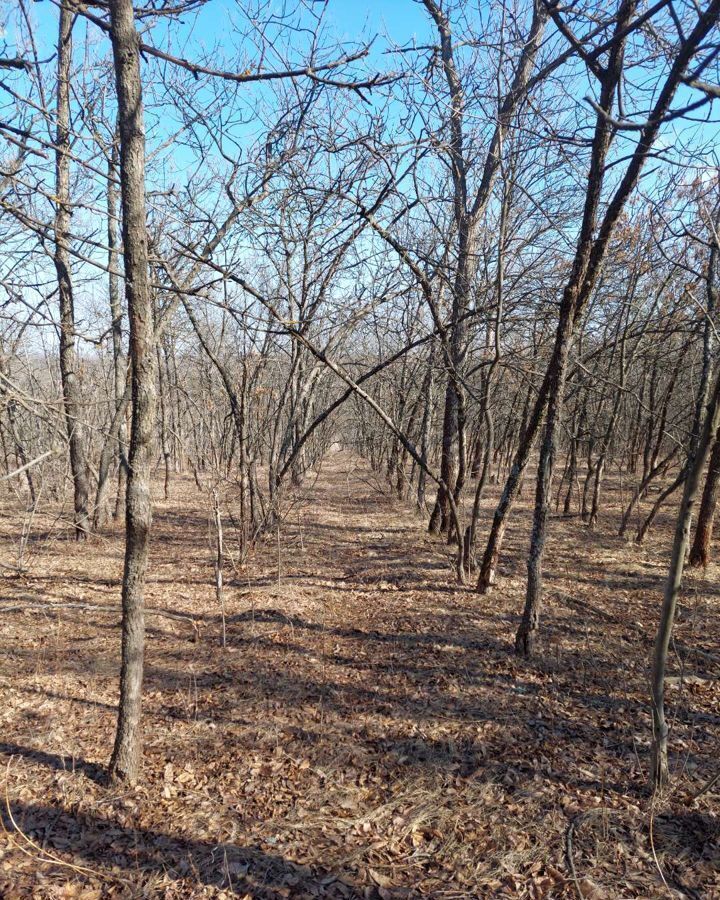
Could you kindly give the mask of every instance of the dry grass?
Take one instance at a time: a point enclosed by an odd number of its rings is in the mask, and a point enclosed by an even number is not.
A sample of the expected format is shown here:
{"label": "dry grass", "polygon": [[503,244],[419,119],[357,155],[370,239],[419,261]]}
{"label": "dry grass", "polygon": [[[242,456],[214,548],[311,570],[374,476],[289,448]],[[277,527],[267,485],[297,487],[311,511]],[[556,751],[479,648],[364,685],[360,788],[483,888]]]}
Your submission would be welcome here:
{"label": "dry grass", "polygon": [[[119,795],[101,783],[113,736],[117,687],[122,536],[117,527],[79,547],[48,518],[35,519],[25,573],[4,570],[0,632],[0,744],[4,773],[5,836],[0,836],[1,897],[310,898],[635,897],[720,897],[720,849],[715,788],[693,804],[686,798],[718,770],[718,569],[689,577],[677,633],[678,667],[671,685],[675,779],[672,792],[652,805],[645,792],[648,739],[647,664],[668,550],[671,520],[659,521],[651,545],[637,549],[614,536],[612,512],[593,534],[572,518],[553,521],[542,657],[524,664],[509,651],[522,601],[528,510],[518,510],[508,541],[504,579],[489,598],[454,585],[449,549],[426,535],[420,518],[380,493],[367,469],[346,455],[337,455],[308,488],[279,535],[267,540],[227,585],[228,647],[221,650],[205,502],[189,478],[175,481],[170,503],[158,502],[147,604],[189,618],[148,617],[144,780],[140,789]],[[17,541],[20,511],[6,504],[0,559],[11,562]]]}

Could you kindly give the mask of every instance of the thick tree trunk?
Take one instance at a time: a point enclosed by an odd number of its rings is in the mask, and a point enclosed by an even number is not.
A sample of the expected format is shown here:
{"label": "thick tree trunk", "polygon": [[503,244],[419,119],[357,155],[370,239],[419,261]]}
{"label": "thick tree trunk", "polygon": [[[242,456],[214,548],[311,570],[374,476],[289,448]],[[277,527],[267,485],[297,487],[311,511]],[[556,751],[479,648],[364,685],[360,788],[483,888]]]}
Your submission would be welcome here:
{"label": "thick tree trunk", "polygon": [[153,305],[149,274],[145,190],[145,136],[138,39],[131,0],[109,0],[111,32],[119,112],[121,190],[126,296],[130,329],[130,350],[132,369],[132,415],[126,502],[126,547],[122,591],[122,657],[119,709],[115,744],[110,765],[110,776],[113,781],[134,783],[140,774],[142,744],[141,713],[145,625],[144,620],[144,589],[152,515],[150,484],[156,401],[155,372],[156,362]]}
{"label": "thick tree trunk", "polygon": [[68,438],[70,466],[73,483],[75,535],[77,539],[86,538],[90,528],[88,512],[89,498],[89,477],[81,415],[82,404],[78,374],[79,361],[76,346],[73,288],[70,267],[69,239],[71,210],[70,203],[70,74],[72,55],[72,30],[74,15],[68,3],[63,1],[60,8],[59,33],[57,52],[57,107],[55,188],[56,206],[54,225],[55,246],[54,261],[57,275],[60,319],[59,358],[66,429]]}

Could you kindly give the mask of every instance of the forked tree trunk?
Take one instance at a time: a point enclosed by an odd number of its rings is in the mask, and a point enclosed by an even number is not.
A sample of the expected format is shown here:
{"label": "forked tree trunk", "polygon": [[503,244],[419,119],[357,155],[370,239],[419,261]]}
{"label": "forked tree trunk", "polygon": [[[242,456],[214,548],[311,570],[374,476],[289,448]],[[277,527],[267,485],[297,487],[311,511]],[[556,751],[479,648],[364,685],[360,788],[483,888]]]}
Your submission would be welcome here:
{"label": "forked tree trunk", "polygon": [[74,13],[66,1],[60,6],[59,35],[57,49],[57,86],[55,176],[56,206],[54,224],[55,247],[54,262],[57,275],[60,319],[59,356],[65,422],[68,439],[70,466],[73,484],[75,534],[77,539],[85,538],[90,528],[88,512],[89,498],[89,478],[81,419],[82,402],[78,374],[79,361],[76,346],[74,303],[69,251],[71,210],[70,203],[70,74],[72,55],[72,32]]}
{"label": "forked tree trunk", "polygon": [[122,590],[122,655],[119,708],[115,744],[110,764],[110,779],[117,782],[134,783],[140,774],[142,744],[141,713],[145,625],[144,620],[144,589],[152,514],[150,483],[156,405],[154,315],[148,264],[148,244],[146,227],[144,118],[139,59],[139,43],[134,21],[132,0],[109,0],[111,31],[119,114],[121,192],[125,270],[125,286],[130,332],[130,352],[132,368],[132,414],[126,501],[126,546]]}
{"label": "forked tree trunk", "polygon": [[635,543],[639,544],[643,543],[655,519],[663,504],[679,487],[683,485],[687,475],[687,464],[680,471],[671,484],[661,491],[653,504],[649,513],[639,527],[635,537]]}

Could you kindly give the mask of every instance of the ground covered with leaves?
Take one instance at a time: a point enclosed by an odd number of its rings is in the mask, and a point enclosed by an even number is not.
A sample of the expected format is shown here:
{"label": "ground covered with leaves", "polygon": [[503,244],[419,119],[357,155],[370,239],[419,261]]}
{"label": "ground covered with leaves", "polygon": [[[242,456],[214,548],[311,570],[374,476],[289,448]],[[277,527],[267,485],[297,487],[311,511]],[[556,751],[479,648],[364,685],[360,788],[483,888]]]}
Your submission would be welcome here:
{"label": "ground covered with leaves", "polygon": [[[514,514],[500,584],[487,598],[454,583],[450,549],[426,533],[424,520],[390,497],[361,461],[339,453],[303,486],[284,524],[239,567],[226,573],[227,647],[221,648],[221,620],[215,597],[207,499],[188,478],[175,479],[169,501],[158,500],[147,599],[144,778],[139,788],[119,793],[102,781],[113,740],[119,669],[119,586],[124,548],[118,524],[79,546],[58,517],[34,517],[23,570],[13,568],[24,514],[11,497],[3,507],[0,639],[0,752],[3,832],[0,836],[0,895],[4,898],[358,898],[591,897],[720,897],[720,783],[693,798],[719,770],[719,568],[687,578],[669,681],[674,780],[666,795],[651,800],[646,790],[649,738],[648,663],[668,554],[672,520],[661,521],[647,546],[637,547],[617,538],[612,511],[592,533],[575,518],[554,518],[548,557],[543,641],[536,660],[523,662],[510,649],[523,599],[528,508]],[[485,502],[485,525],[497,498],[492,492]]]}

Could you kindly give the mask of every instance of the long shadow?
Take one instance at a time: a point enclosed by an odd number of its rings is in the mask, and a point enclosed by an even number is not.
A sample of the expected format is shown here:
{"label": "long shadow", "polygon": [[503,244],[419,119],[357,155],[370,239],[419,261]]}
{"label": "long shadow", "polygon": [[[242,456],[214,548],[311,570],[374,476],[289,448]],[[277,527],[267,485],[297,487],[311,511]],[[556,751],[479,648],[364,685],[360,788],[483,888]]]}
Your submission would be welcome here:
{"label": "long shadow", "polygon": [[[346,593],[357,595],[389,595],[399,597],[399,590],[381,586],[385,584],[398,586],[398,579],[384,577],[369,570],[367,577],[359,577],[360,573],[350,574],[338,577],[330,590],[335,594]],[[453,596],[474,594],[474,588],[470,585],[460,585],[453,582],[441,583],[429,582],[429,576],[425,577],[420,576],[416,579],[399,579],[400,582],[405,581],[405,585],[414,592],[448,595]],[[297,583],[304,587],[317,587],[317,574],[297,574],[295,575],[283,575],[283,581]],[[250,590],[277,585],[277,577],[270,576],[265,578],[260,578],[251,583]],[[247,581],[233,579],[228,582],[229,586],[247,589]],[[321,587],[326,587],[328,579],[323,579]],[[197,582],[207,585],[207,581]],[[157,579],[153,582],[159,583],[161,579]],[[186,580],[184,584],[194,583]]]}
{"label": "long shadow", "polygon": [[20,756],[29,761],[44,765],[56,771],[71,772],[81,772],[92,781],[99,784],[105,784],[105,769],[97,764],[90,763],[80,758],[59,755],[9,742],[2,741],[0,745],[0,753],[10,756]]}
{"label": "long shadow", "polygon": [[[446,631],[430,632],[394,632],[364,631],[360,629],[329,625],[309,621],[296,615],[286,614],[270,607],[258,610],[250,610],[226,618],[227,625],[247,623],[274,623],[295,628],[339,637],[372,642],[394,644],[415,647],[438,645],[448,645],[466,650],[489,650],[506,651],[506,647],[488,636],[476,639],[454,636]],[[203,617],[207,620],[218,621],[218,614],[209,614]]]}
{"label": "long shadow", "polygon": [[[102,870],[109,860],[123,870],[134,890],[131,896],[137,896],[143,880],[156,875],[167,876],[183,884],[177,886],[184,891],[190,886],[187,882],[224,889],[241,896],[251,892],[254,899],[270,900],[293,895],[299,890],[314,897],[360,900],[363,895],[357,886],[329,871],[292,862],[279,855],[270,854],[257,847],[199,841],[159,831],[122,826],[115,820],[85,813],[74,815],[57,806],[14,802],[10,806],[13,818],[26,835],[41,835],[50,847],[59,846],[63,857],[99,870],[105,877],[112,878],[112,873]],[[5,828],[12,833],[14,828],[6,811],[2,811]]]}
{"label": "long shadow", "polygon": [[57,693],[49,690],[27,687],[21,687],[13,684],[12,691],[23,693],[36,695],[47,698],[51,698],[72,703],[78,703],[83,705],[106,710],[117,713],[117,704],[111,704],[85,697],[75,697],[70,695]]}
{"label": "long shadow", "polygon": [[[305,533],[316,531],[321,533],[328,532],[334,535],[337,533],[360,534],[370,534],[387,536],[392,535],[398,535],[403,536],[407,533],[405,527],[401,526],[362,526],[353,524],[349,525],[329,524],[313,522],[302,527]],[[342,506],[337,506],[338,510],[342,511]]]}

